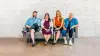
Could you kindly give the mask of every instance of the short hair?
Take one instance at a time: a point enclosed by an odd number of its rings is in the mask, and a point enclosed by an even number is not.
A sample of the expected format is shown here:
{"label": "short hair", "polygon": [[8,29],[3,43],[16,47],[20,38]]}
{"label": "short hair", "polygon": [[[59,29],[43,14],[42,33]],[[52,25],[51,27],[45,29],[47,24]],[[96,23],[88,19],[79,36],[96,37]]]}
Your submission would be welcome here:
{"label": "short hair", "polygon": [[39,13],[37,11],[33,11],[33,13]]}
{"label": "short hair", "polygon": [[[35,13],[37,13],[37,11],[33,11],[33,15]],[[34,18],[34,15],[33,16]]]}

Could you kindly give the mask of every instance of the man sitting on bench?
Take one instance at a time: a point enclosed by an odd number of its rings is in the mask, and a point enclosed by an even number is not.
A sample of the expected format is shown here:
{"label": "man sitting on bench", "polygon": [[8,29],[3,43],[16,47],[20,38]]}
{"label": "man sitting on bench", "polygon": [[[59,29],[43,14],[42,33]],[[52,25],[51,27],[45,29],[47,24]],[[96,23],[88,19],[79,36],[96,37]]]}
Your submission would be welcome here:
{"label": "man sitting on bench", "polygon": [[37,11],[34,11],[33,13],[33,17],[29,18],[26,22],[25,25],[27,32],[30,32],[30,34],[32,41],[32,47],[36,46],[35,45],[35,37],[34,39],[35,35],[34,37],[34,32],[37,32],[39,28],[40,24],[41,26],[40,20],[41,19],[37,18]]}

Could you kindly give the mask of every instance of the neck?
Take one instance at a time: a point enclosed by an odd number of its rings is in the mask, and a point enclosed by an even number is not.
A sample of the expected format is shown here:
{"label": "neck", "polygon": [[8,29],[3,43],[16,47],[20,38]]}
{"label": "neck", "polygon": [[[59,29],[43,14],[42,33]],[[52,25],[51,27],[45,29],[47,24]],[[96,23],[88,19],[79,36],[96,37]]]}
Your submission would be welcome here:
{"label": "neck", "polygon": [[72,20],[72,18],[69,18],[69,20]]}
{"label": "neck", "polygon": [[47,20],[49,19],[45,18],[46,21],[49,21]]}
{"label": "neck", "polygon": [[37,18],[35,15],[34,18]]}

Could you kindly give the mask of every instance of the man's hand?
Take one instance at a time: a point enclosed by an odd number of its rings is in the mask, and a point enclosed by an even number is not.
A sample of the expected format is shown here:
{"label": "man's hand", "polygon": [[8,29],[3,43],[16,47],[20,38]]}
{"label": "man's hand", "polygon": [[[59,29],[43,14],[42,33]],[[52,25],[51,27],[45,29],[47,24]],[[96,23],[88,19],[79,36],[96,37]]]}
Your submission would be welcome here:
{"label": "man's hand", "polygon": [[27,28],[32,28],[30,26],[26,25]]}

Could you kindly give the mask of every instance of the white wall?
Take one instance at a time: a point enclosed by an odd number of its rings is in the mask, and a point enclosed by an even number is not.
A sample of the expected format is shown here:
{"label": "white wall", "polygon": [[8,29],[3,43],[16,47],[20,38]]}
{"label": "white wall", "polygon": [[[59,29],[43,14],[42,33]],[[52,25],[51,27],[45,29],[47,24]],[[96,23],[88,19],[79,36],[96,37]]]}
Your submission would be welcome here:
{"label": "white wall", "polygon": [[52,19],[55,15],[55,11],[58,9],[60,9],[64,17],[67,17],[69,12],[73,12],[74,13],[76,18],[78,18],[80,24],[79,31],[79,36],[85,36],[89,37],[93,36],[98,37],[100,36],[100,25],[99,27],[100,23],[100,5],[99,7],[100,3],[99,4],[100,0],[0,0],[0,37],[20,37],[22,36],[21,32],[22,28],[23,27],[26,20],[30,17],[31,17],[32,13],[32,11],[37,10],[39,13],[38,14],[40,18],[43,18],[44,17],[44,13],[49,12],[51,16]]}

